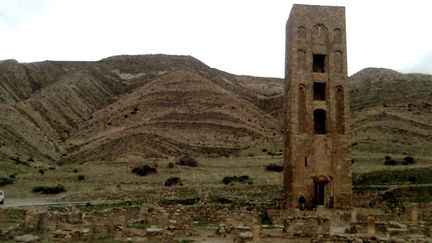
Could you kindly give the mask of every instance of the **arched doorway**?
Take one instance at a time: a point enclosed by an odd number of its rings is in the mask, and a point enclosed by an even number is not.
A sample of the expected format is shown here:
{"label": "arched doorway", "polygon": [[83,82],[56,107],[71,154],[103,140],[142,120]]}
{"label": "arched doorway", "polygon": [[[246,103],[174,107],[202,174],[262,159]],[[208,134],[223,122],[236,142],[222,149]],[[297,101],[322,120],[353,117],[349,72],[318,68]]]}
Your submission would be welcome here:
{"label": "arched doorway", "polygon": [[315,206],[325,206],[330,208],[334,206],[333,205],[330,186],[330,179],[323,175],[313,177],[312,178],[314,182],[314,193],[313,202]]}

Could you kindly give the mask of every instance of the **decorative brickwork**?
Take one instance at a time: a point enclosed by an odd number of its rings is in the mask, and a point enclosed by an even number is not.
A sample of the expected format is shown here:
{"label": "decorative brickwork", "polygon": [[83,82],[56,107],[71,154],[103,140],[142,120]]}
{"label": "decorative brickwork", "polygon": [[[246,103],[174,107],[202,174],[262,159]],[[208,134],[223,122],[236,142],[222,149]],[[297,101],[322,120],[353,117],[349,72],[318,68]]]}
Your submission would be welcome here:
{"label": "decorative brickwork", "polygon": [[287,23],[286,56],[286,70],[285,74],[287,115],[284,178],[285,201],[288,208],[297,208],[303,203],[305,208],[323,207],[339,209],[351,209],[352,193],[351,162],[349,118],[349,102],[347,81],[345,11],[345,7],[301,5],[295,4],[292,9]]}

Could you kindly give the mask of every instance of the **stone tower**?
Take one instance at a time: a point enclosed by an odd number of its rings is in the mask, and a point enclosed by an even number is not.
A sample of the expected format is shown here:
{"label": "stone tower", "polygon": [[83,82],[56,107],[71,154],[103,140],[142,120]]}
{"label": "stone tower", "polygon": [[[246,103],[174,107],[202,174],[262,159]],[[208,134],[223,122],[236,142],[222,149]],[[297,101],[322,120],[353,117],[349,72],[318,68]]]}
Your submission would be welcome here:
{"label": "stone tower", "polygon": [[352,190],[349,112],[349,91],[347,81],[347,67],[345,13],[345,7],[301,5],[294,4],[287,23],[285,80],[286,94],[286,134],[284,166],[284,187],[286,208],[297,208],[303,201],[306,208],[321,207],[340,209],[351,209]]}

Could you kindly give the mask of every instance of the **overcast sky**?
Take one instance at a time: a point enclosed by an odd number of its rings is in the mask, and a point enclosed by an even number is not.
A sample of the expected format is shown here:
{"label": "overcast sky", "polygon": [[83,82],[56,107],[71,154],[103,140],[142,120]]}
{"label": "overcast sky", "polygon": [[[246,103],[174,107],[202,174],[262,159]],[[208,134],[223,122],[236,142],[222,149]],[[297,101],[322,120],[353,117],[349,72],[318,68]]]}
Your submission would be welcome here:
{"label": "overcast sky", "polygon": [[0,0],[0,59],[15,59],[21,62],[28,62],[48,60],[72,60],[95,61],[112,55],[129,54],[169,54],[192,55],[212,67],[236,74],[277,77],[284,77],[285,25],[293,3],[346,6],[347,23],[348,67],[350,75],[366,67],[383,67],[405,72],[415,72],[432,73],[432,22],[432,0],[307,0],[303,1],[277,0]]}

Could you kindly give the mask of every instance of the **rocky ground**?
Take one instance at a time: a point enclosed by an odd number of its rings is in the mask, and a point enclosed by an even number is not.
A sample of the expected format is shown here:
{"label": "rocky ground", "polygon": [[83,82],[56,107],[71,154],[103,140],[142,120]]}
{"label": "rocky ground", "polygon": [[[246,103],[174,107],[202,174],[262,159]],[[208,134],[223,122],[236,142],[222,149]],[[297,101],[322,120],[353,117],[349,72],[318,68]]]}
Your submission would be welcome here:
{"label": "rocky ground", "polygon": [[[1,240],[6,242],[23,241],[47,241],[64,242],[77,241],[104,242],[108,241],[157,242],[243,242],[254,240],[258,242],[394,242],[427,242],[431,241],[432,205],[424,195],[427,191],[415,191],[407,185],[400,185],[397,189],[406,189],[400,196],[392,186],[362,186],[354,188],[354,211],[335,211],[319,208],[315,211],[285,211],[280,208],[282,196],[282,172],[265,170],[268,164],[281,164],[280,150],[273,150],[269,156],[268,151],[248,151],[239,157],[209,158],[197,158],[197,167],[180,166],[173,160],[147,161],[148,166],[156,168],[157,172],[144,176],[135,175],[131,170],[142,163],[93,163],[64,165],[41,174],[37,171],[18,174],[13,184],[3,187],[7,197],[7,204],[0,209]],[[53,195],[40,194],[31,191],[36,186],[56,185],[61,182],[66,191]],[[25,202],[55,202],[59,204],[30,207],[18,203],[12,206],[14,198],[26,198]],[[181,182],[167,187],[165,182],[172,177],[178,177]],[[77,178],[83,174],[83,181]],[[226,185],[226,178],[232,178]],[[407,167],[398,169],[405,171]]]}
{"label": "rocky ground", "polygon": [[254,208],[225,206],[221,205],[207,205],[199,202],[192,205],[175,204],[162,206],[143,203],[128,203],[121,205],[90,205],[70,207],[56,207],[32,209],[1,209],[2,214],[15,219],[15,223],[7,227],[2,227],[1,236],[2,241],[35,242],[40,240],[61,242],[78,241],[89,241],[154,242],[283,242],[291,241],[300,242],[430,242],[432,235],[430,218],[425,220],[420,214],[432,214],[432,204],[410,205],[406,213],[397,216],[377,210],[355,208],[351,211],[332,211],[321,209],[314,211],[287,211],[276,209],[269,209],[265,210]]}

